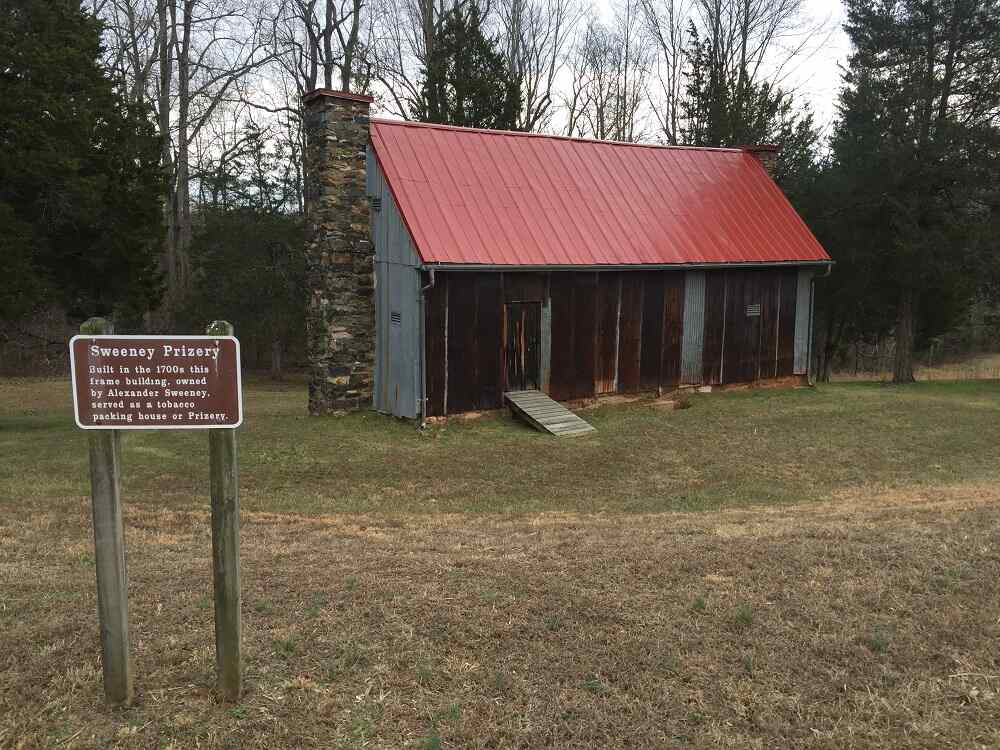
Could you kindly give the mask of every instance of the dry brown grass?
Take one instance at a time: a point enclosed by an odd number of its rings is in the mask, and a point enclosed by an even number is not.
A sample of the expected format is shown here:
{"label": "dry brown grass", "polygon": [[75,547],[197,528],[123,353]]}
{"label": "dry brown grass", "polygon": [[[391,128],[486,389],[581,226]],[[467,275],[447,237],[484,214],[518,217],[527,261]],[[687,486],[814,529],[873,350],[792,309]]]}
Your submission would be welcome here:
{"label": "dry brown grass", "polygon": [[558,513],[509,516],[456,514],[299,516],[257,512],[244,515],[243,554],[247,695],[238,707],[220,705],[214,698],[208,523],[204,513],[130,508],[127,516],[138,705],[118,712],[104,707],[100,683],[88,501],[77,497],[66,510],[0,518],[0,629],[4,634],[0,688],[0,747],[273,748],[810,747],[1000,747],[1000,489],[994,484],[969,484],[921,490],[850,490],[825,503],[690,514],[620,515]]}

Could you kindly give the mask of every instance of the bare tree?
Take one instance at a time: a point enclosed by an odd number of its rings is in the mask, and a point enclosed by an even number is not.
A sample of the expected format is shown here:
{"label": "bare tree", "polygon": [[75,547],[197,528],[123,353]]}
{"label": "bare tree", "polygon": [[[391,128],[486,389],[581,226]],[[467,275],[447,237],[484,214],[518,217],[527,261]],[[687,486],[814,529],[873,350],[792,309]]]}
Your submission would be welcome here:
{"label": "bare tree", "polygon": [[372,75],[381,85],[386,96],[385,106],[393,114],[405,118],[419,108],[423,97],[421,76],[427,60],[433,49],[440,20],[449,10],[470,0],[373,0],[379,4],[373,14],[378,18],[372,26]]}
{"label": "bare tree", "polygon": [[278,43],[282,47],[283,63],[286,71],[299,83],[300,95],[321,87],[360,92],[367,90],[370,77],[368,51],[372,20],[367,0],[281,0]]}
{"label": "bare tree", "polygon": [[641,0],[641,7],[649,36],[655,47],[654,76],[655,82],[652,86],[649,97],[652,111],[657,121],[658,128],[666,142],[675,145],[680,142],[680,127],[682,116],[682,102],[684,94],[684,72],[688,26],[690,20],[691,0]]}
{"label": "bare tree", "polygon": [[518,129],[529,131],[547,129],[551,124],[557,79],[565,65],[569,43],[583,15],[583,8],[574,0],[500,0],[498,7],[500,31],[506,57],[512,73],[520,84],[523,100],[518,122]]}
{"label": "bare tree", "polygon": [[570,63],[571,75],[570,95],[564,99],[567,119],[566,134],[621,141],[636,142],[645,136],[643,109],[648,81],[653,61],[652,49],[644,30],[638,4],[635,0],[625,0],[615,11],[614,26],[610,28],[592,20],[584,33],[578,36]]}
{"label": "bare tree", "polygon": [[189,285],[189,251],[192,235],[191,190],[191,154],[193,145],[240,83],[244,84],[274,57],[272,41],[275,33],[272,8],[261,0],[106,0],[97,9],[106,26],[106,60],[132,101],[148,104],[154,111],[163,142],[161,162],[166,184],[164,207],[166,233],[162,265],[167,283],[166,313],[183,299]]}

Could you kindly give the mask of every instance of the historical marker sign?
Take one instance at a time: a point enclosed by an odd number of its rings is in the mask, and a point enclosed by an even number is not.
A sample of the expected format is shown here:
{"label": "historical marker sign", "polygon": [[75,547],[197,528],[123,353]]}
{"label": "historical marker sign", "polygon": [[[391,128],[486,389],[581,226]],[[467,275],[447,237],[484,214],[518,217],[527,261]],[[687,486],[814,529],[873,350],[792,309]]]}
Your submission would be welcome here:
{"label": "historical marker sign", "polygon": [[82,429],[170,429],[235,428],[242,423],[242,397],[239,342],[233,337],[193,336],[132,336],[76,335],[70,342],[72,384],[76,422]]}

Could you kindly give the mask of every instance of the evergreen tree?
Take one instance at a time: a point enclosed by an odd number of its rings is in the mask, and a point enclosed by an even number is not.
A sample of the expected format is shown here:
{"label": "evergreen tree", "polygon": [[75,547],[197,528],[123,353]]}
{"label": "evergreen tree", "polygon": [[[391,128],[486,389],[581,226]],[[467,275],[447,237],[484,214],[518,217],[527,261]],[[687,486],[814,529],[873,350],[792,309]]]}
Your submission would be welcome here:
{"label": "evergreen tree", "polygon": [[411,109],[411,116],[422,121],[462,126],[510,130],[516,130],[522,99],[519,83],[511,74],[495,39],[487,37],[483,28],[481,10],[475,1],[457,5],[442,15],[438,23],[433,50],[426,61],[422,83],[422,99]]}
{"label": "evergreen tree", "polygon": [[702,39],[692,23],[689,32],[691,42],[686,53],[688,79],[685,98],[680,106],[683,118],[682,139],[686,145],[728,147],[772,143],[781,145],[774,174],[777,181],[794,201],[816,175],[816,159],[819,135],[809,110],[797,108],[792,95],[765,81],[754,81],[746,71],[729,71],[709,40]]}
{"label": "evergreen tree", "polygon": [[855,259],[878,284],[877,293],[893,305],[896,352],[894,382],[913,381],[913,350],[922,340],[945,330],[972,300],[989,264],[990,237],[983,231],[995,216],[1000,142],[997,119],[1000,108],[1000,5],[997,0],[847,0],[848,20],[846,28],[854,46],[840,100],[840,116],[832,143],[835,169],[842,185],[843,219],[851,222]]}
{"label": "evergreen tree", "polygon": [[0,3],[0,275],[0,313],[7,318],[25,314],[45,301],[60,303],[71,315],[82,317],[94,314],[136,314],[156,303],[159,289],[156,260],[160,223],[158,143],[147,112],[127,104],[100,65],[100,24],[81,9],[79,0],[22,0]]}

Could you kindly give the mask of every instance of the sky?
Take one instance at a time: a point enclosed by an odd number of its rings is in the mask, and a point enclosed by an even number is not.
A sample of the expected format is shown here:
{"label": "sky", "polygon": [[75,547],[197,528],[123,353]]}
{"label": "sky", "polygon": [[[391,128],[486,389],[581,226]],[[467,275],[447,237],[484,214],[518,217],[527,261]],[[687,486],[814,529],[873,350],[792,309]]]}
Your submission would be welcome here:
{"label": "sky", "polygon": [[809,59],[803,60],[792,76],[795,88],[811,106],[816,114],[817,124],[829,125],[835,115],[835,108],[841,80],[841,72],[838,65],[845,64],[850,51],[850,43],[842,27],[845,20],[844,8],[840,0],[807,0],[807,13],[818,21],[825,21],[826,27],[823,37],[825,41]]}
{"label": "sky", "polygon": [[[803,23],[813,28],[821,27],[814,37],[815,43],[808,54],[802,56],[794,67],[788,71],[783,86],[792,90],[810,105],[815,115],[817,125],[824,129],[831,123],[835,115],[841,75],[838,65],[845,64],[850,50],[849,40],[842,27],[847,17],[841,0],[804,0]],[[613,16],[612,7],[616,0],[594,0],[595,5],[607,20]]]}

